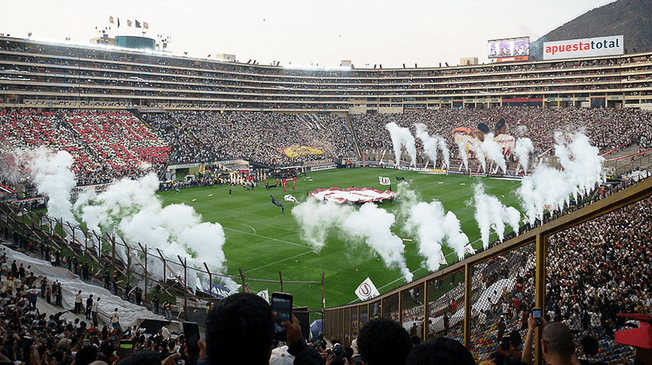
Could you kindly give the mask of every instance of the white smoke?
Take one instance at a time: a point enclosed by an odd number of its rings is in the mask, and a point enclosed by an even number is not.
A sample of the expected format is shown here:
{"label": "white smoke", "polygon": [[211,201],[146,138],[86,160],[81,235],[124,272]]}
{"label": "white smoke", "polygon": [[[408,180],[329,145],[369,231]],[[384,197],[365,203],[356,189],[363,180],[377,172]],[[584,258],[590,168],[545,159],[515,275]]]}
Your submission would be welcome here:
{"label": "white smoke", "polygon": [[523,168],[524,172],[528,172],[530,155],[534,151],[534,147],[532,141],[528,138],[520,138],[516,140],[514,152],[518,158],[520,164]]}
{"label": "white smoke", "polygon": [[354,209],[350,206],[337,204],[333,201],[320,202],[315,199],[307,199],[306,201],[294,207],[291,212],[301,229],[300,234],[301,239],[310,245],[315,252],[319,252],[326,243],[329,232],[335,228],[341,227],[347,216],[351,214]]}
{"label": "white smoke", "polygon": [[395,221],[394,215],[378,207],[372,203],[365,203],[359,210],[352,213],[348,216],[344,222],[344,227],[355,236],[363,238],[370,248],[379,254],[385,263],[389,268],[398,267],[407,282],[412,282],[413,275],[409,270],[406,265],[404,254],[405,247],[401,239],[389,230]]}
{"label": "white smoke", "polygon": [[[90,193],[81,195],[73,208],[80,219],[87,224],[88,228],[121,236],[129,243],[139,242],[151,249],[160,249],[167,258],[177,261],[177,256],[186,257],[190,267],[201,267],[204,262],[213,270],[224,273],[226,259],[222,248],[225,242],[225,236],[222,226],[216,223],[201,222],[201,218],[192,207],[182,204],[174,204],[163,207],[155,193],[158,186],[158,179],[153,173],[138,180],[123,179],[108,187],[106,191],[99,194]],[[192,281],[195,276],[190,271],[188,285],[194,289]],[[126,260],[126,251],[117,252]],[[162,275],[161,265],[153,265],[149,267],[159,267]]]}
{"label": "white smoke", "polygon": [[383,259],[386,266],[390,268],[399,268],[403,276],[408,282],[412,280],[413,275],[407,268],[404,256],[404,246],[402,240],[390,230],[395,221],[395,216],[371,203],[366,203],[358,210],[351,206],[345,205],[339,205],[332,201],[321,203],[314,199],[310,199],[294,207],[291,212],[300,227],[300,235],[301,239],[311,245],[316,252],[320,251],[324,246],[330,233],[356,238],[364,242]]}
{"label": "white smoke", "polygon": [[401,147],[404,145],[411,159],[411,165],[416,167],[416,150],[414,137],[413,137],[408,128],[400,127],[396,123],[392,122],[385,126],[389,132],[392,140],[395,155],[396,163],[397,168],[400,164]]}
{"label": "white smoke", "polygon": [[469,157],[466,150],[466,142],[461,139],[457,141],[458,150],[461,158],[462,158],[463,164],[465,168],[465,172],[469,170],[469,166],[468,161],[469,163]]}
{"label": "white smoke", "polygon": [[75,219],[71,212],[70,194],[75,185],[75,177],[71,169],[73,162],[73,157],[66,151],[53,152],[44,148],[34,150],[23,150],[15,151],[14,155],[18,163],[25,165],[28,169],[33,181],[36,183],[39,193],[49,197],[48,206],[48,216],[54,219],[61,219],[65,222],[74,223]]}
{"label": "white smoke", "polygon": [[405,227],[407,231],[414,233],[418,236],[418,248],[419,252],[426,260],[426,266],[431,271],[437,271],[441,265],[447,263],[441,261],[442,253],[442,244],[446,243],[450,247],[457,253],[459,259],[463,259],[464,255],[464,248],[469,242],[468,238],[461,230],[460,223],[455,214],[452,212],[445,213],[442,203],[434,200],[430,203],[421,202],[411,207],[410,216],[406,223]]}
{"label": "white smoke", "polygon": [[581,134],[573,134],[565,136],[555,134],[556,141],[555,152],[562,166],[562,170],[554,169],[540,164],[532,175],[525,177],[522,181],[521,186],[517,191],[528,219],[531,223],[537,218],[541,218],[545,210],[554,210],[561,209],[572,197],[576,197],[580,194],[586,194],[594,188],[596,183],[600,182],[602,167],[604,158],[599,155],[597,147],[591,146],[587,137]]}
{"label": "white smoke", "polygon": [[445,161],[446,169],[448,169],[449,165],[450,153],[443,138],[439,136],[429,136],[425,125],[421,123],[415,124],[417,137],[422,140],[424,149],[429,158],[430,158],[436,166],[438,154],[438,149],[441,150]]}
{"label": "white smoke", "polygon": [[477,141],[474,139],[472,143],[474,144],[475,150],[474,148],[475,154],[475,158],[479,161],[482,168],[483,172],[487,172],[486,159],[485,153],[482,149],[482,144]]}
{"label": "white smoke", "polygon": [[486,194],[481,184],[476,184],[474,188],[474,194],[475,218],[481,233],[481,240],[485,249],[488,248],[490,232],[492,227],[497,234],[501,242],[503,240],[505,229],[505,222],[509,225],[514,232],[518,233],[519,227],[520,214],[518,210],[512,207],[506,207],[495,197]]}
{"label": "white smoke", "polygon": [[439,144],[439,147],[442,152],[442,153],[447,171],[450,167],[450,151],[447,146],[444,138],[442,137],[437,136]]}
{"label": "white smoke", "polygon": [[[507,169],[505,158],[503,154],[503,146],[500,144],[494,141],[494,133],[489,133],[485,135],[484,140],[481,145],[482,154],[488,158],[496,163],[501,169],[505,174]],[[486,162],[481,161],[484,170]]]}

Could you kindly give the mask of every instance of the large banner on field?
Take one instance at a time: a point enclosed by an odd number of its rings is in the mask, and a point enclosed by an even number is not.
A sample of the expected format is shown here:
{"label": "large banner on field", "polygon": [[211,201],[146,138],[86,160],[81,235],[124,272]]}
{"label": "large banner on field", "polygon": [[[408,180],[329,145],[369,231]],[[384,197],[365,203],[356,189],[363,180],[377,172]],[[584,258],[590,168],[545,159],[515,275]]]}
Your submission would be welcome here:
{"label": "large banner on field", "polygon": [[578,39],[549,42],[544,42],[543,47],[543,59],[547,60],[590,57],[603,56],[620,55],[624,54],[624,38],[622,34],[616,36],[612,36]]}

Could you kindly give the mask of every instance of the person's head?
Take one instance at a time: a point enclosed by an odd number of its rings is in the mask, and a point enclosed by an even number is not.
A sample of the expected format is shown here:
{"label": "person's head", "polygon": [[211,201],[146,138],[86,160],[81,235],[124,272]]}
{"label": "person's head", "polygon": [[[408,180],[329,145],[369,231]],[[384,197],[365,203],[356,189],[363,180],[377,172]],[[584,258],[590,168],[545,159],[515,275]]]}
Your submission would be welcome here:
{"label": "person's head", "polygon": [[501,351],[508,351],[510,347],[510,338],[508,337],[503,337],[501,341],[500,348]]}
{"label": "person's head", "polygon": [[414,347],[415,346],[416,346],[420,344],[421,343],[421,339],[420,337],[415,335],[416,336],[411,336],[412,342]]}
{"label": "person's head", "polygon": [[559,359],[559,361],[570,363],[571,358],[575,350],[572,333],[566,325],[560,322],[550,322],[543,328],[542,339],[541,338],[544,359],[548,362],[552,359]]}
{"label": "person's head", "polygon": [[515,330],[510,333],[509,338],[510,344],[513,349],[520,349],[520,348],[522,344],[522,339],[519,332]]}
{"label": "person's head", "polygon": [[589,335],[585,335],[585,336],[581,338],[581,346],[584,354],[589,356],[593,356],[597,355],[599,348],[599,344],[597,340],[593,337]]}
{"label": "person's head", "polygon": [[264,299],[256,295],[248,293],[238,293],[218,302],[209,312],[207,318],[206,332],[207,354],[209,362],[214,365],[221,363],[224,352],[242,354],[247,357],[247,363],[254,364],[268,364],[273,344],[274,330],[274,324],[271,307]]}
{"label": "person's head", "polygon": [[412,347],[412,341],[408,332],[398,323],[388,319],[380,318],[371,321],[364,325],[360,331],[357,342],[359,352],[366,364],[371,365],[394,364],[404,364],[406,358]]}
{"label": "person's head", "polygon": [[433,341],[425,342],[414,348],[407,358],[406,365],[476,365],[471,353],[458,341],[450,338],[440,337]]}
{"label": "person's head", "polygon": [[489,357],[490,361],[494,363],[492,364],[499,365],[503,365],[503,363],[506,357],[503,353],[499,352],[493,352]]}
{"label": "person's head", "polygon": [[76,354],[75,357],[75,365],[88,365],[96,360],[97,360],[98,350],[95,346],[91,345],[82,347]]}
{"label": "person's head", "polygon": [[158,352],[147,350],[140,350],[132,353],[125,358],[118,362],[118,365],[160,365],[162,360],[163,360],[160,352]]}
{"label": "person's head", "polygon": [[496,124],[494,128],[494,131],[496,135],[505,133],[506,129],[506,123],[504,118],[501,118]]}

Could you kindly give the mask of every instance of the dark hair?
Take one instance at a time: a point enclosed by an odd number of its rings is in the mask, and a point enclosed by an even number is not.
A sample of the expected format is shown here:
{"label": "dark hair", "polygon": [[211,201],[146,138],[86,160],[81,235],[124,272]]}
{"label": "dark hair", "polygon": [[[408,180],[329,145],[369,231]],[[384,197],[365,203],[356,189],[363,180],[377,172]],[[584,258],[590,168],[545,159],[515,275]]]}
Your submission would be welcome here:
{"label": "dark hair", "polygon": [[87,365],[98,359],[97,358],[98,350],[94,345],[83,346],[76,354],[75,357],[75,365]]}
{"label": "dark hair", "polygon": [[504,365],[528,365],[524,362],[523,362],[521,358],[515,355],[511,355],[507,357],[506,357],[503,362]]}
{"label": "dark hair", "polygon": [[490,360],[496,365],[503,365],[503,363],[506,357],[502,353],[498,352],[493,352],[489,357]]}
{"label": "dark hair", "polygon": [[515,330],[511,332],[509,336],[510,343],[512,347],[517,349],[521,347],[522,343],[522,339],[519,332]]}
{"label": "dark hair", "polygon": [[421,339],[420,337],[415,335],[416,336],[411,336],[411,339],[414,346],[415,344],[415,346],[420,344],[421,343]]}
{"label": "dark hair", "polygon": [[469,350],[458,341],[450,338],[441,337],[430,342],[426,342],[415,347],[409,355],[406,364],[411,365],[476,365],[473,357]]}
{"label": "dark hair", "polygon": [[581,337],[581,342],[580,342],[583,350],[586,355],[588,355],[592,356],[597,354],[599,349],[599,344],[597,340],[593,337],[589,335],[588,335]]}
{"label": "dark hair", "polygon": [[132,353],[118,363],[118,365],[160,365],[162,360],[161,353],[149,350],[140,350]]}
{"label": "dark hair", "polygon": [[398,323],[388,319],[380,318],[371,321],[364,325],[360,331],[357,343],[359,351],[364,361],[369,365],[396,364],[404,364],[408,354],[412,347],[412,341],[408,332]]}
{"label": "dark hair", "polygon": [[247,357],[247,363],[254,364],[267,364],[274,335],[274,324],[271,307],[264,299],[256,295],[248,293],[237,293],[220,301],[209,311],[206,324],[207,357],[211,364],[220,364],[223,360],[224,352],[243,354]]}
{"label": "dark hair", "polygon": [[490,130],[488,126],[484,123],[479,123],[477,126],[477,128],[485,134],[490,132]]}
{"label": "dark hair", "polygon": [[500,350],[504,351],[508,351],[509,350],[510,342],[510,337],[503,337],[501,341],[500,348]]}

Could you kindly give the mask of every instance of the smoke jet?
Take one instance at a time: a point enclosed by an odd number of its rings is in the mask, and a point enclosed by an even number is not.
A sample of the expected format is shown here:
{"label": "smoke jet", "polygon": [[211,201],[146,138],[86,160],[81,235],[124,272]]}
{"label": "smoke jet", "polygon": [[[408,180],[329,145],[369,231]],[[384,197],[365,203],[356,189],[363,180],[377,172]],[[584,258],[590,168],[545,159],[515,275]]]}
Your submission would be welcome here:
{"label": "smoke jet", "polygon": [[444,138],[435,135],[431,137],[427,132],[425,124],[420,123],[415,124],[417,133],[417,137],[422,140],[423,144],[424,150],[428,156],[433,162],[434,165],[436,165],[438,156],[437,149],[441,150],[444,159],[444,163],[447,170],[449,166],[450,153],[446,145]]}
{"label": "smoke jet", "polygon": [[487,195],[484,190],[482,184],[476,184],[474,188],[474,194],[473,203],[475,207],[475,218],[481,233],[481,240],[485,249],[488,247],[489,241],[490,231],[492,227],[498,235],[500,242],[504,239],[505,223],[510,225],[514,232],[518,233],[519,227],[520,214],[518,210],[512,207],[505,207],[496,197]]}
{"label": "smoke jet", "polygon": [[411,159],[411,165],[416,167],[416,150],[414,138],[410,132],[408,128],[398,126],[395,122],[391,122],[384,127],[389,131],[392,142],[395,155],[396,163],[396,167],[400,166],[401,147],[404,145]]}

